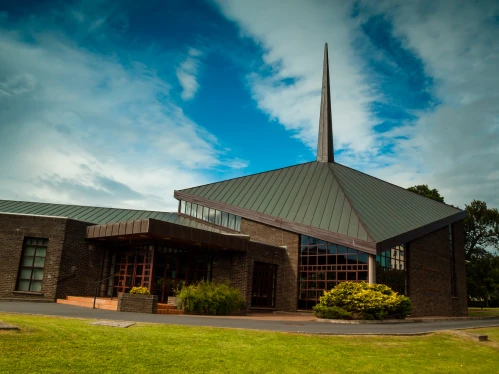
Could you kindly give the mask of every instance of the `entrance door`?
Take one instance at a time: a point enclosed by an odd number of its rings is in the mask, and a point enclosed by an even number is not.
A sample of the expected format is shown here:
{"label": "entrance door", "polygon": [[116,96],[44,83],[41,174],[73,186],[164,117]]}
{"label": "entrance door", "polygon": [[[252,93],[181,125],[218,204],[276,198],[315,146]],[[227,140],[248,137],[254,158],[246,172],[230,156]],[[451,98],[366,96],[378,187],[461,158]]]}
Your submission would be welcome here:
{"label": "entrance door", "polygon": [[276,286],[277,266],[278,265],[260,262],[254,262],[251,307],[260,307],[275,308],[275,292]]}
{"label": "entrance door", "polygon": [[145,287],[150,290],[151,271],[153,255],[153,252],[146,250],[132,250],[134,251],[118,252],[116,255],[115,269],[118,274],[115,278],[114,283],[114,289],[113,296],[117,296],[118,294],[128,292],[133,287]]}

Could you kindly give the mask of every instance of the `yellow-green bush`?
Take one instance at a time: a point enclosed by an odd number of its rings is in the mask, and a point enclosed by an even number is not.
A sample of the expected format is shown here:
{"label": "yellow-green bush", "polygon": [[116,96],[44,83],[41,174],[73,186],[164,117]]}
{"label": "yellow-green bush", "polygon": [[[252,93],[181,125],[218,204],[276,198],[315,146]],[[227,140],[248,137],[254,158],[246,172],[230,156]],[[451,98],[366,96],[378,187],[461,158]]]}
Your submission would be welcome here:
{"label": "yellow-green bush", "polygon": [[145,287],[134,287],[130,290],[130,294],[150,295],[150,294],[149,290]]}
{"label": "yellow-green bush", "polygon": [[198,314],[219,315],[229,314],[243,310],[245,306],[245,302],[240,290],[232,286],[228,283],[217,283],[206,281],[200,281],[200,282],[185,286],[177,293],[178,300],[182,305],[184,311],[188,313]]}
{"label": "yellow-green bush", "polygon": [[413,307],[410,299],[393,291],[390,287],[382,284],[370,284],[363,282],[342,282],[330,291],[325,291],[318,304],[314,309],[315,316],[327,315],[329,308],[340,308],[351,314],[351,317],[355,319],[371,319],[382,320],[386,318],[405,318]]}

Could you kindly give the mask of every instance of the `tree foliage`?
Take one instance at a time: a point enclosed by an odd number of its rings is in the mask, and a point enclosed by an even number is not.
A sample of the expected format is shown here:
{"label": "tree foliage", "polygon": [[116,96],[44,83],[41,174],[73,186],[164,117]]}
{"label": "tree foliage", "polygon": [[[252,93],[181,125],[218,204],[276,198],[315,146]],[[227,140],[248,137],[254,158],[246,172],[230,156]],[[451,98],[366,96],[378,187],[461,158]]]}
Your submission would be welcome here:
{"label": "tree foliage", "polygon": [[466,209],[467,215],[464,221],[465,237],[465,248],[467,260],[471,260],[472,255],[481,248],[499,248],[499,213],[497,209],[488,209],[486,203],[478,200],[473,200],[470,205],[466,205]]}
{"label": "tree foliage", "polygon": [[444,197],[440,195],[439,191],[436,189],[431,189],[426,185],[415,185],[417,186],[409,187],[408,190],[431,199],[444,203]]}
{"label": "tree foliage", "polygon": [[483,300],[486,307],[489,307],[489,301],[491,300],[499,302],[499,256],[491,253],[482,248],[478,247],[471,254],[467,266],[467,279],[468,295],[473,299]]}

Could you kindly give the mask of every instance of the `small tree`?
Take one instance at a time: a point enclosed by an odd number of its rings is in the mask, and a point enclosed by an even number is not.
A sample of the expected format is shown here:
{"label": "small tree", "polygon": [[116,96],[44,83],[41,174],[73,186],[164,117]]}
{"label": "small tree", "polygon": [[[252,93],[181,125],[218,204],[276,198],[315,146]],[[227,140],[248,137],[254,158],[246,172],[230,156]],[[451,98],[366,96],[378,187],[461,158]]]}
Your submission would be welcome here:
{"label": "small tree", "polygon": [[499,248],[499,212],[496,208],[490,210],[485,202],[477,200],[473,200],[470,205],[465,205],[467,215],[464,221],[465,237],[465,244],[466,258],[470,261],[474,253],[478,251],[481,248]]}
{"label": "small tree", "polygon": [[444,197],[440,195],[439,191],[436,189],[431,189],[426,185],[415,185],[417,186],[409,187],[408,190],[410,191],[434,200],[444,203]]}

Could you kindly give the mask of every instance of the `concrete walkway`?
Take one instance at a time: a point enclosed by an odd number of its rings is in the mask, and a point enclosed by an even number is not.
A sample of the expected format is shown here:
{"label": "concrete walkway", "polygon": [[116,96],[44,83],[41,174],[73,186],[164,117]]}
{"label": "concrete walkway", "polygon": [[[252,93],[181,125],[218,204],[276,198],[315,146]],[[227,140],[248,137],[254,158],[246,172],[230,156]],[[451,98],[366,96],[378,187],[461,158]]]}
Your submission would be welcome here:
{"label": "concrete walkway", "polygon": [[131,313],[94,309],[51,303],[13,302],[0,302],[0,312],[11,313],[46,315],[78,318],[114,320],[177,325],[199,326],[256,330],[318,334],[338,334],[342,335],[355,334],[398,335],[414,335],[427,333],[440,330],[465,329],[483,327],[499,326],[499,318],[476,320],[459,320],[416,323],[372,324],[365,325],[349,324],[318,323],[313,316],[301,315],[276,315],[272,314],[235,317],[219,317],[176,315],[166,315]]}

